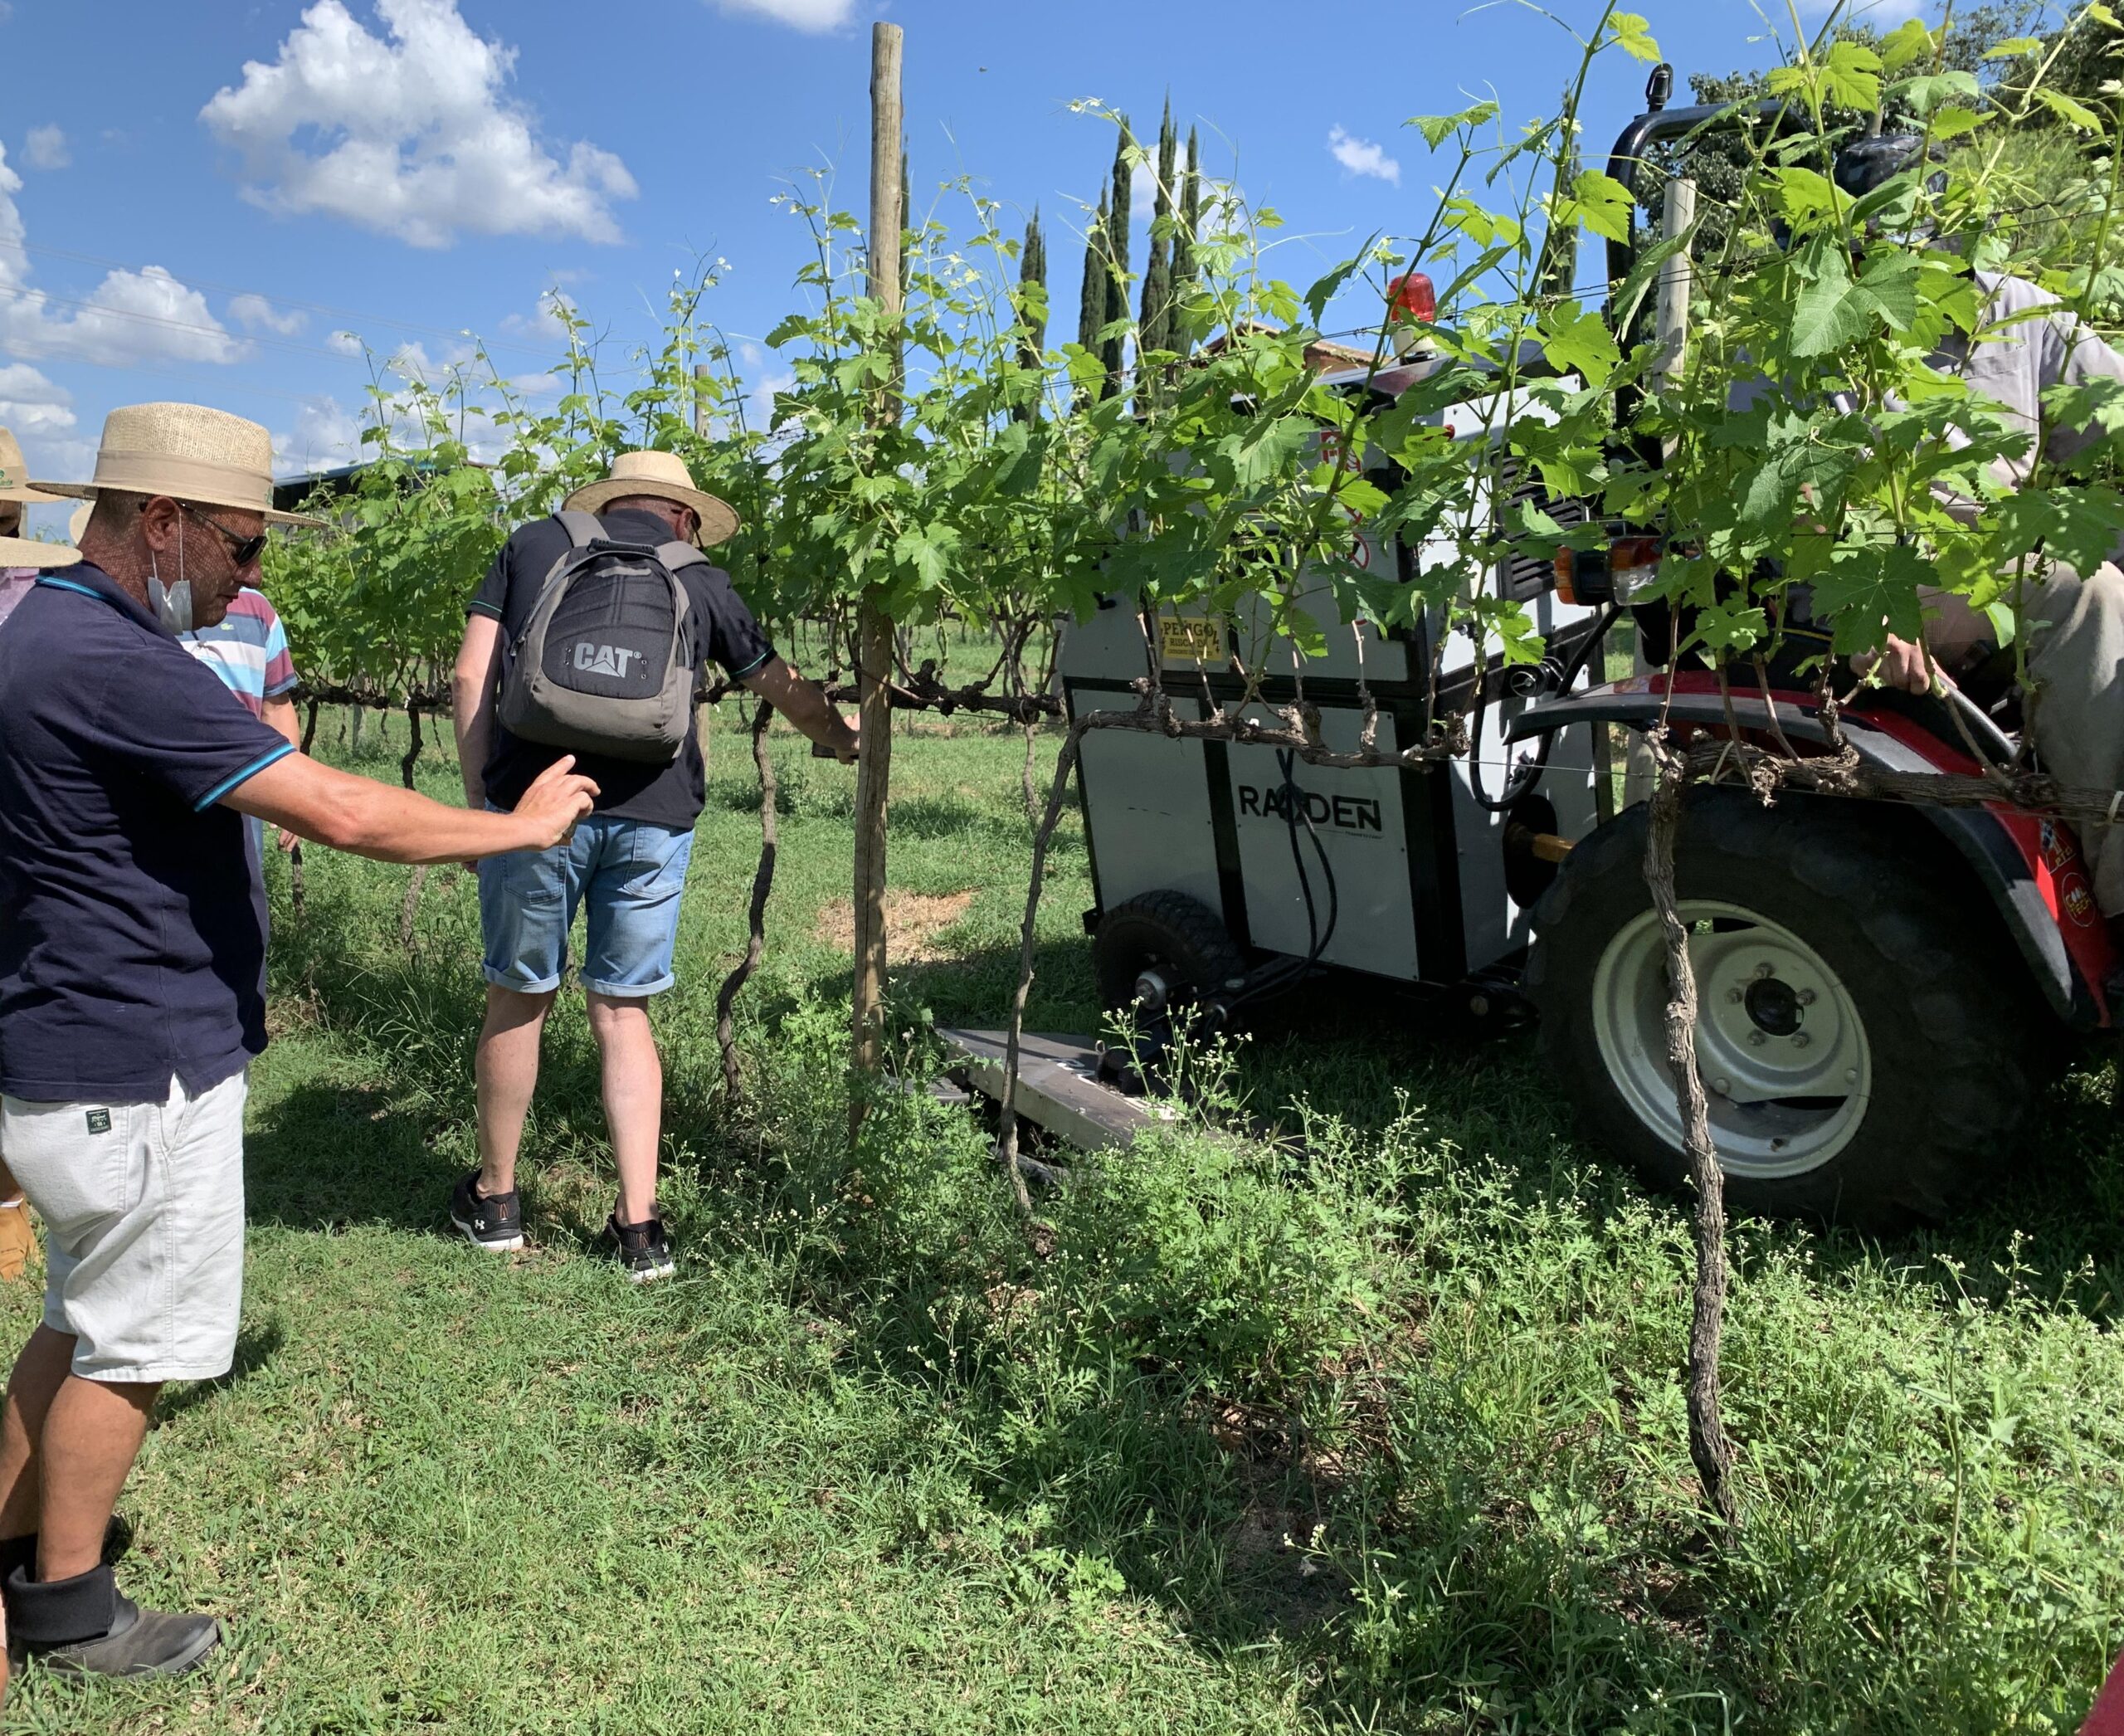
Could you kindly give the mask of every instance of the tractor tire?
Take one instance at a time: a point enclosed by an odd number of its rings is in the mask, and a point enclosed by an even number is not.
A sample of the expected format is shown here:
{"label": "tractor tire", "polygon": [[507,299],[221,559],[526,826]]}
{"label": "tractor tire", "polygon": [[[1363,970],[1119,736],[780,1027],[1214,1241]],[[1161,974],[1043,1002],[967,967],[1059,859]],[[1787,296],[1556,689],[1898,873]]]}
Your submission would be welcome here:
{"label": "tractor tire", "polygon": [[[2045,1031],[2063,1038],[1980,894],[1923,854],[1922,841],[1869,806],[1789,793],[1771,809],[1732,789],[1698,788],[1688,794],[1676,847],[1676,889],[1698,978],[1698,1055],[1731,1209],[1738,1214],[1790,1215],[1887,1232],[1917,1217],[1937,1220],[2006,1162],[2032,1093],[2036,1044]],[[1687,1189],[1687,1166],[1661,1023],[1668,996],[1664,944],[1643,872],[1649,812],[1639,804],[1581,842],[1540,907],[1524,986],[1540,1013],[1539,1051],[1593,1138],[1663,1189]]]}
{"label": "tractor tire", "polygon": [[1135,1003],[1137,979],[1147,968],[1162,967],[1174,987],[1210,992],[1245,973],[1247,965],[1219,915],[1199,901],[1176,890],[1161,890],[1132,898],[1102,915],[1093,943],[1093,961],[1102,1007],[1109,1011],[1124,1010]]}

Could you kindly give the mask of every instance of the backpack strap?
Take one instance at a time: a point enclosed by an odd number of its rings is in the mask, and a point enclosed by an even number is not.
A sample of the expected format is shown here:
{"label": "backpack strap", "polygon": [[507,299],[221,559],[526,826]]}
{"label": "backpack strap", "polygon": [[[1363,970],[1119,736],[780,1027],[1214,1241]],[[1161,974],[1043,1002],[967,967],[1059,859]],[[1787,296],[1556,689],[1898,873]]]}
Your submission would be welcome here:
{"label": "backpack strap", "polygon": [[563,509],[555,512],[553,516],[568,534],[572,547],[576,549],[584,549],[605,534],[598,516],[586,512]]}
{"label": "backpack strap", "polygon": [[693,563],[709,564],[706,554],[693,544],[675,539],[661,544],[655,551],[658,559],[668,570],[675,573],[683,567]]}
{"label": "backpack strap", "polygon": [[691,543],[673,539],[660,544],[655,552],[657,559],[675,581],[680,608],[677,625],[690,653],[697,672],[705,659],[700,656],[696,626],[693,620],[692,595],[679,576],[684,568],[691,564],[709,565],[704,553]]}

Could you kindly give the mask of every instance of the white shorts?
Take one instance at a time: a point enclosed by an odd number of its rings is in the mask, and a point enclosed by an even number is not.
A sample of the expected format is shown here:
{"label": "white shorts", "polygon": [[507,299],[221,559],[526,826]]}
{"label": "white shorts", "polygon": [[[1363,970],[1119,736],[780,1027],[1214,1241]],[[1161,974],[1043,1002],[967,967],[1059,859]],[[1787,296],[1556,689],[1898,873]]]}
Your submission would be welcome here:
{"label": "white shorts", "polygon": [[215,1378],[231,1367],[241,1301],[244,1214],[242,1132],[248,1075],[241,1071],[194,1098],[175,1080],[163,1104],[37,1103],[0,1095],[0,1153],[47,1229],[47,1280],[44,1324],[76,1339],[71,1371],[81,1378],[119,1382]]}

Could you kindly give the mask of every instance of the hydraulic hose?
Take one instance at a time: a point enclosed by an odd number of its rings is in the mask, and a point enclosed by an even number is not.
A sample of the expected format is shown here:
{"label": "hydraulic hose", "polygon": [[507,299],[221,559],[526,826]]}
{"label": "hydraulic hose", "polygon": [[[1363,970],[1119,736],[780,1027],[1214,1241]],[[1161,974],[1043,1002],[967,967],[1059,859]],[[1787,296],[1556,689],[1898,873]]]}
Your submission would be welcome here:
{"label": "hydraulic hose", "polygon": [[[1498,812],[1509,808],[1532,789],[1547,768],[1556,731],[1544,732],[1538,739],[1533,756],[1513,769],[1498,796],[1491,798],[1483,789],[1480,757],[1483,715],[1488,701],[1481,683],[1478,682],[1469,726],[1470,739],[1469,768],[1471,794],[1477,805],[1485,812]],[[1567,694],[1597,649],[1602,646],[1621,608],[1618,603],[1606,605],[1591,631],[1574,652],[1555,683],[1555,691]]]}

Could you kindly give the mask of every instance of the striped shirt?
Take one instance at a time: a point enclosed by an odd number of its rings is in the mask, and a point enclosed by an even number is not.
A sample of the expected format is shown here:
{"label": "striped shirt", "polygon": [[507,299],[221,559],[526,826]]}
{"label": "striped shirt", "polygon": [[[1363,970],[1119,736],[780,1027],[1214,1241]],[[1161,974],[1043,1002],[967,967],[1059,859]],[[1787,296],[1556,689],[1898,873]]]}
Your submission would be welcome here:
{"label": "striped shirt", "polygon": [[178,641],[197,659],[209,666],[254,716],[262,718],[265,700],[286,695],[299,685],[281,622],[269,601],[257,590],[247,588],[238,592],[222,623],[178,636]]}
{"label": "striped shirt", "polygon": [[0,623],[3,623],[34,583],[40,569],[27,568],[0,568]]}

